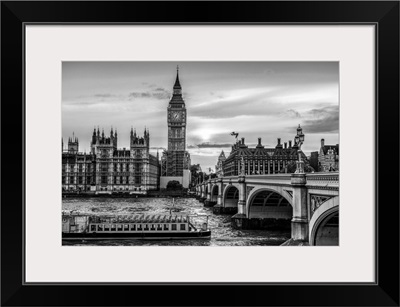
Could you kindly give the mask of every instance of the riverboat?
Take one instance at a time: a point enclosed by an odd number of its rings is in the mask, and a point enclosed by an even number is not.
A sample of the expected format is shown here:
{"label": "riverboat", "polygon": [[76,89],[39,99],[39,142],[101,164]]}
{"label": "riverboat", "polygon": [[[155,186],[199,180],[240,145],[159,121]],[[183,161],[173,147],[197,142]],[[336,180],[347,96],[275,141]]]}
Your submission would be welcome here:
{"label": "riverboat", "polygon": [[157,240],[188,239],[211,239],[211,231],[208,227],[208,217],[206,222],[199,228],[192,223],[189,215],[177,214],[172,214],[166,215],[162,214],[156,215],[146,215],[142,214],[119,216],[95,216],[80,214],[62,214],[62,240],[97,240],[120,239],[134,239]]}

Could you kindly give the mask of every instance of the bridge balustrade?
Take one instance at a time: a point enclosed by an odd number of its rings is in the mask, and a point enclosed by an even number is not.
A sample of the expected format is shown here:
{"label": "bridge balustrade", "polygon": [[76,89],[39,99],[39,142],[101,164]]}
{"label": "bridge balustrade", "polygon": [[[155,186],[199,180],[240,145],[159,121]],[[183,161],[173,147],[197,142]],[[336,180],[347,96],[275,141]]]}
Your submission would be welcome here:
{"label": "bridge balustrade", "polygon": [[[258,223],[271,223],[267,220],[285,220],[291,222],[292,236],[292,240],[305,242],[312,237],[309,232],[313,234],[315,221],[318,216],[325,213],[325,207],[331,207],[335,210],[338,210],[339,202],[339,172],[327,172],[324,173],[269,174],[238,176],[233,176],[211,179],[203,183],[203,191],[207,189],[207,184],[214,188],[208,188],[210,200],[215,201],[216,195],[218,199],[218,205],[216,206],[224,209],[229,208],[237,208],[237,214],[232,217],[232,220],[236,219],[237,226],[245,229],[253,220]],[[272,198],[267,203],[260,206],[253,196],[261,189],[274,191],[279,195],[286,198],[288,202],[287,206],[270,206]],[[335,219],[327,224],[330,228],[323,233],[326,238],[325,232],[334,229],[336,221]],[[221,191],[217,194],[217,190],[216,183]],[[320,233],[316,233],[315,237],[321,237]],[[321,205],[320,211],[314,211]]]}

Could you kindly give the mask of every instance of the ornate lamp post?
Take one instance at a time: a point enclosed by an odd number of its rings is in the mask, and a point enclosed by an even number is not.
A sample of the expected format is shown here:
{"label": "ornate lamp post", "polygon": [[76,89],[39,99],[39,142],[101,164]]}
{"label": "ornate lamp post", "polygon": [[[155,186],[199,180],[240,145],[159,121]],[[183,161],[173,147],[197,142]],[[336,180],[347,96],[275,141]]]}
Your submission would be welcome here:
{"label": "ornate lamp post", "polygon": [[301,152],[301,145],[303,144],[305,137],[303,133],[299,123],[299,127],[297,129],[297,134],[295,137],[295,142],[298,146],[298,160],[296,163],[296,169],[295,173],[304,173],[304,161],[302,161]]}

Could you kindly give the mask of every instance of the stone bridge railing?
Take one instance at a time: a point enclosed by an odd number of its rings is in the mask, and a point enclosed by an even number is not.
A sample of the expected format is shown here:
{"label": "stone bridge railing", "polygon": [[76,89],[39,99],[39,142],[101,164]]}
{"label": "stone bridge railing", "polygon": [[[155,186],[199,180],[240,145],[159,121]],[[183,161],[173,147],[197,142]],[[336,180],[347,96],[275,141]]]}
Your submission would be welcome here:
{"label": "stone bridge railing", "polygon": [[[271,183],[277,185],[281,184],[286,185],[291,183],[292,174],[273,174],[269,175],[245,175],[246,183],[254,184]],[[318,186],[326,186],[327,184],[331,187],[339,187],[339,172],[333,173],[306,173],[307,185]],[[224,183],[234,183],[238,181],[238,176],[230,176],[228,177],[223,177],[222,179]],[[213,184],[217,183],[220,178],[216,178],[212,179],[209,179],[202,184],[207,184],[209,181]]]}
{"label": "stone bridge railing", "polygon": [[339,188],[339,173],[313,173],[311,174],[306,174],[306,178],[307,182],[306,184],[307,188],[322,189],[329,189],[338,190]]}

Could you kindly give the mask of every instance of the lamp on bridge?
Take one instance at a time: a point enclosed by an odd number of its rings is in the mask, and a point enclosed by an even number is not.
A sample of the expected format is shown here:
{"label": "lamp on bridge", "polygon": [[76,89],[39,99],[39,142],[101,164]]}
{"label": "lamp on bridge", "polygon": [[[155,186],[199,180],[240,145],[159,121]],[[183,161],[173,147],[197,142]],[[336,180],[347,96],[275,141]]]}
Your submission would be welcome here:
{"label": "lamp on bridge", "polygon": [[298,148],[298,160],[296,163],[296,169],[295,173],[304,173],[304,161],[302,161],[301,152],[301,145],[303,144],[305,137],[299,124],[298,128],[297,129],[297,134],[295,137],[295,144],[297,144]]}

